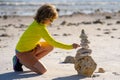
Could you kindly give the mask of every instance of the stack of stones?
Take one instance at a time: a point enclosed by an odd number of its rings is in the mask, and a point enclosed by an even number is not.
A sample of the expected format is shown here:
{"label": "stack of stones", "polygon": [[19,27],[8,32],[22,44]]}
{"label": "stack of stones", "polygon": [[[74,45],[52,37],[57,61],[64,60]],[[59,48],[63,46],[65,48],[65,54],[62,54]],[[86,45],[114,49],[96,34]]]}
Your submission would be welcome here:
{"label": "stack of stones", "polygon": [[78,72],[78,75],[83,75],[84,76],[91,77],[97,66],[97,65],[90,55],[92,51],[91,48],[90,50],[88,44],[90,43],[87,38],[88,38],[83,29],[81,32],[80,39],[81,37],[81,44],[80,42],[81,48],[77,50],[77,53],[75,57],[75,63],[74,61],[75,66],[74,66],[76,71]]}

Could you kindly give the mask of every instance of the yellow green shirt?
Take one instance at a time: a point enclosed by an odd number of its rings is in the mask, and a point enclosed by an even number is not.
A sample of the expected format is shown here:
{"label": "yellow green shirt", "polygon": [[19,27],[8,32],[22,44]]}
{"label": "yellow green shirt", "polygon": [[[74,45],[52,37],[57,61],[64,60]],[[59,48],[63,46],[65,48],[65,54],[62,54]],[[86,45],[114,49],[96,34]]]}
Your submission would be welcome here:
{"label": "yellow green shirt", "polygon": [[33,22],[23,34],[20,38],[20,39],[16,47],[16,51],[17,50],[20,52],[28,51],[34,49],[37,44],[40,40],[40,39],[44,38],[43,39],[51,45],[55,47],[56,47],[64,49],[73,49],[72,45],[64,44],[59,42],[55,40],[54,39],[48,32],[48,31],[45,25],[40,23],[39,24],[34,20]]}

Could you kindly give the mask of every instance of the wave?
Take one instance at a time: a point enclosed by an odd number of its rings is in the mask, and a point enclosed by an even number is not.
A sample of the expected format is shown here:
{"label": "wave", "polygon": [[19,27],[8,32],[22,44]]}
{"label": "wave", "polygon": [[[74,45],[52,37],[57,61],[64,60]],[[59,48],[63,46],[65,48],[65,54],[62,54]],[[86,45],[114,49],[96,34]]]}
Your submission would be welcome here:
{"label": "wave", "polygon": [[88,1],[88,2],[84,0],[83,1],[81,0],[81,2],[78,0],[69,0],[69,2],[66,1],[68,0],[54,0],[52,1],[46,0],[46,2],[44,0],[44,2],[36,0],[34,2],[32,1],[18,1],[14,0],[16,1],[10,0],[12,1],[0,1],[0,15],[5,15],[3,14],[10,15],[33,15],[38,7],[46,3],[49,3],[56,5],[57,8],[60,9],[60,14],[62,15],[67,14],[71,14],[75,12],[80,12],[89,13],[93,12],[98,9],[99,9],[104,12],[105,11],[111,12],[115,12],[120,11],[120,1],[95,1],[91,0],[93,1]]}
{"label": "wave", "polygon": [[[50,3],[56,5],[67,5],[65,6],[74,5],[110,5],[108,4],[115,5],[120,5],[120,2],[115,1],[117,2],[113,1],[115,2],[104,2],[106,1],[102,2],[97,2],[99,1],[95,2],[96,1],[92,2],[68,2],[70,3],[66,2],[46,2],[46,3]],[[45,4],[45,2],[38,2],[40,3],[36,2],[0,2],[0,5],[5,5],[10,6],[8,5],[13,6],[18,6],[31,5],[35,6],[36,5],[41,5]]]}

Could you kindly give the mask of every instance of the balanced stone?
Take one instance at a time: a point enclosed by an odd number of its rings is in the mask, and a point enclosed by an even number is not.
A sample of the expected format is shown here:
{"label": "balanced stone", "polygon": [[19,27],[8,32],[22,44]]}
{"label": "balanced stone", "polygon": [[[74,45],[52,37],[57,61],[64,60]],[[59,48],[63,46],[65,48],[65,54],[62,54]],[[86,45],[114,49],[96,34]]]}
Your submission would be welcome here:
{"label": "balanced stone", "polygon": [[78,73],[78,75],[81,75],[90,77],[94,72],[97,66],[97,65],[90,55],[92,52],[92,50],[91,49],[87,49],[89,48],[88,44],[90,43],[87,38],[88,38],[84,31],[83,29],[81,32],[80,39],[81,37],[81,44],[80,42],[81,48],[77,50],[77,53],[75,57],[75,61],[74,65],[75,69]]}
{"label": "balanced stone", "polygon": [[91,56],[86,56],[82,57],[80,59],[76,60],[75,61],[75,70],[77,70],[79,76],[80,75],[81,75],[89,77],[92,75],[95,70],[97,65],[94,61]]}

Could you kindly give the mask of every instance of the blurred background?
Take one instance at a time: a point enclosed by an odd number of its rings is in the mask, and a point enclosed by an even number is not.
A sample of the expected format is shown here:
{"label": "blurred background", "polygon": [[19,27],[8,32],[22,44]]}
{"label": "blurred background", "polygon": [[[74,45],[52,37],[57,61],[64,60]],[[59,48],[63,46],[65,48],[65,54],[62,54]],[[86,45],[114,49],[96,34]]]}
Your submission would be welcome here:
{"label": "blurred background", "polygon": [[96,11],[107,12],[116,12],[120,11],[120,0],[0,0],[0,13],[1,17],[3,15],[14,15],[25,16],[29,16],[34,15],[36,10],[42,5],[46,3],[50,3],[56,5],[56,6],[60,11],[60,13],[58,14],[63,15],[69,15],[71,14],[80,12],[81,13],[92,13]]}

